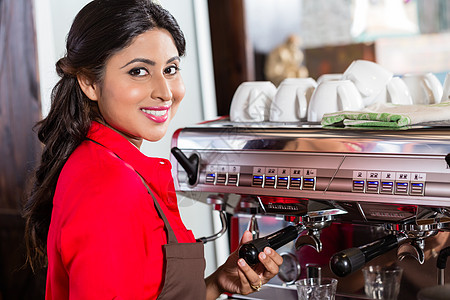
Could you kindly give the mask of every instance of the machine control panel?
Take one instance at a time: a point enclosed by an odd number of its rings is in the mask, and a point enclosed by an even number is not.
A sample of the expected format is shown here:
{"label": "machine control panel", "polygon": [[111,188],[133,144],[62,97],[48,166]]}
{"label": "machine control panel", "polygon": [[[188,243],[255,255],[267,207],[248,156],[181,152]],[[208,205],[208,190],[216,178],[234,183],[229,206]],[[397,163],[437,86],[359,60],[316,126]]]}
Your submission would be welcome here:
{"label": "machine control panel", "polygon": [[426,173],[391,172],[367,171],[357,170],[353,172],[353,192],[369,193],[378,194],[378,193],[385,194],[393,194],[406,195],[423,196],[426,178]]}
{"label": "machine control panel", "polygon": [[179,165],[177,169],[177,190],[182,191],[215,192],[263,196],[302,198],[322,200],[346,201],[419,205],[432,205],[437,206],[450,205],[450,171],[443,156],[431,155],[366,154],[314,153],[285,153],[252,151],[218,153],[211,151],[199,152],[200,160],[198,180],[195,185],[190,185],[186,179],[187,175]]}
{"label": "machine control panel", "polygon": [[[211,185],[236,186],[249,186],[247,179],[240,182],[240,178],[251,177],[250,186],[256,188],[294,190],[304,190],[315,191],[318,178],[318,169],[310,168],[302,169],[304,168],[252,167],[252,173],[246,173],[242,174],[240,166],[207,165],[204,184]],[[389,194],[419,196],[424,196],[427,173],[396,172],[357,170],[353,170],[352,183],[351,192],[356,193],[379,194]]]}

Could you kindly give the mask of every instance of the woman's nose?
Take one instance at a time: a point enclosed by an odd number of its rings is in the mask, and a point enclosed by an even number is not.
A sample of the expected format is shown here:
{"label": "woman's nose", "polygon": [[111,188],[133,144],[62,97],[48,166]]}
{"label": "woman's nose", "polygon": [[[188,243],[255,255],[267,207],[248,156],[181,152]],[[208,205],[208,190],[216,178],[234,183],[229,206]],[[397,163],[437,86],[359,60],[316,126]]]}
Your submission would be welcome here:
{"label": "woman's nose", "polygon": [[168,101],[172,100],[173,96],[168,80],[162,75],[156,77],[154,82],[153,89],[151,94],[152,98],[157,99],[164,101]]}

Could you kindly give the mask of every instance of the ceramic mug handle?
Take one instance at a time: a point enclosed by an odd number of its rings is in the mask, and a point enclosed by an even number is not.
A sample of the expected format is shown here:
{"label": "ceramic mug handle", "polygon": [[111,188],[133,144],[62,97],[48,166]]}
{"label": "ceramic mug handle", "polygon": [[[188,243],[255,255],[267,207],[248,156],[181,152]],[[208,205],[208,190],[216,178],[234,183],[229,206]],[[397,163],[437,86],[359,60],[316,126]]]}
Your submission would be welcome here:
{"label": "ceramic mug handle", "polygon": [[413,104],[413,101],[408,89],[408,88],[401,78],[397,77],[393,77],[388,83],[387,86],[387,90],[393,104],[409,105]]}
{"label": "ceramic mug handle", "polygon": [[450,73],[447,73],[446,77],[444,81],[443,88],[443,92],[441,100],[441,102],[445,102],[450,101]]}
{"label": "ceramic mug handle", "polygon": [[364,88],[363,84],[360,79],[359,79],[352,73],[346,75],[346,79],[347,79],[353,82],[359,92],[362,96],[366,97],[370,96],[370,93],[366,90],[368,89]]}
{"label": "ceramic mug handle", "polygon": [[430,104],[436,104],[441,102],[441,98],[443,93],[443,89],[441,84],[440,82],[434,74],[426,74],[428,75],[424,77],[425,87],[431,94],[433,97],[433,99],[430,99]]}
{"label": "ceramic mug handle", "polygon": [[354,108],[352,104],[352,100],[349,91],[343,86],[338,86],[337,89],[338,99],[337,99],[340,106],[343,111],[347,110],[351,110]]}
{"label": "ceramic mug handle", "polygon": [[298,109],[297,111],[299,120],[306,118],[307,112],[307,106],[306,91],[302,88],[297,88],[296,93],[296,104],[298,105]]}
{"label": "ceramic mug handle", "polygon": [[259,89],[253,88],[248,95],[247,102],[247,112],[250,117],[253,121],[260,122],[264,121],[265,99],[262,92]]}

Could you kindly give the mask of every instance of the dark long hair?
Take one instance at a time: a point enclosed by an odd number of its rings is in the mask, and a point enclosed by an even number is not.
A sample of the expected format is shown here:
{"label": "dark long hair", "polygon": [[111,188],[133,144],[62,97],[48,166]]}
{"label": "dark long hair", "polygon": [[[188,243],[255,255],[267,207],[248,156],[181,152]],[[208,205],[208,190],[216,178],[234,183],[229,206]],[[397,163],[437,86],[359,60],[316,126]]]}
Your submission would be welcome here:
{"label": "dark long hair", "polygon": [[27,259],[33,268],[45,266],[47,238],[53,206],[53,199],[59,174],[68,158],[78,145],[85,139],[92,120],[102,119],[98,109],[97,102],[91,101],[82,91],[77,80],[77,75],[84,75],[92,82],[96,82],[101,85],[107,60],[113,55],[130,44],[135,37],[149,30],[156,28],[166,29],[172,36],[180,56],[184,55],[185,49],[185,41],[184,36],[173,16],[159,5],[153,3],[149,0],[95,0],[86,5],[76,16],[67,37],[66,50],[66,55],[56,63],[56,71],[61,78],[52,91],[52,102],[48,116],[37,124],[38,137],[44,146],[40,164],[36,171],[33,186],[24,208],[24,216],[26,220],[26,228],[25,239],[27,246]]}

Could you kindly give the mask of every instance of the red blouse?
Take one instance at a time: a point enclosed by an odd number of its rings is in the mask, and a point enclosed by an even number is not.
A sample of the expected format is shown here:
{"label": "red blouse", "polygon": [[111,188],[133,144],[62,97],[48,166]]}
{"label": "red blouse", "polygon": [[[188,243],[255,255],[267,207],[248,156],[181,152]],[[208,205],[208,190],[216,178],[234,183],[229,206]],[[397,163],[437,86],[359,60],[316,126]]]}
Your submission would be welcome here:
{"label": "red blouse", "polygon": [[89,138],[101,144],[86,140],[71,155],[63,168],[59,177],[53,202],[53,211],[48,237],[48,265],[46,299],[155,299],[162,290],[165,272],[162,245],[167,244],[163,221],[158,215],[151,198],[135,170],[141,174],[155,194],[176,235],[179,242],[195,242],[193,234],[184,227],[179,213],[171,173],[171,163],[165,159],[147,157],[122,136],[103,125],[93,122],[88,134]]}

